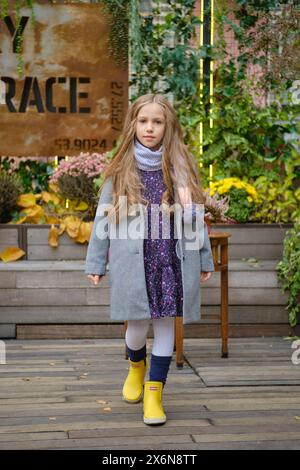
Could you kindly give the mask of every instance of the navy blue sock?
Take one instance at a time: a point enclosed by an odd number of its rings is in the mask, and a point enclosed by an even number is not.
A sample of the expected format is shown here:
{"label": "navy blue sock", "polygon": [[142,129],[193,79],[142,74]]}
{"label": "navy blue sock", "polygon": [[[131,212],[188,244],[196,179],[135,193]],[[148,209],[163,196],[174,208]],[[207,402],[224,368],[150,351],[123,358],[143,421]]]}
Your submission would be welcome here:
{"label": "navy blue sock", "polygon": [[142,360],[143,358],[145,361],[146,357],[146,343],[141,349],[137,350],[133,350],[131,349],[126,345],[128,356],[132,362],[138,362]]}
{"label": "navy blue sock", "polygon": [[172,356],[157,356],[153,354],[151,356],[151,364],[149,376],[149,380],[152,381],[158,381],[163,382],[164,385],[166,382],[167,377],[171,361],[172,360]]}

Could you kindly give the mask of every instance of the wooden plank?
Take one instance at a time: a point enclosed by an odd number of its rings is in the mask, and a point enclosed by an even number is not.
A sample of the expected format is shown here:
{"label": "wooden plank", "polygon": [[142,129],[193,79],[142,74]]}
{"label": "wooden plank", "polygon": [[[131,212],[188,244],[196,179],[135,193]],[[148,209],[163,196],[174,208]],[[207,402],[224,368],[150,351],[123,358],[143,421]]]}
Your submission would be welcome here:
{"label": "wooden plank", "polygon": [[268,244],[270,243],[262,244],[263,243],[255,244],[233,244],[229,240],[228,251],[228,255],[231,260],[236,260],[246,258],[266,259],[271,260],[278,260],[282,259],[283,248],[282,244]]}
{"label": "wooden plank", "polygon": [[101,284],[97,289],[88,288],[84,289],[68,288],[60,289],[56,288],[48,289],[32,289],[28,288],[24,289],[6,289],[1,291],[0,305],[6,306],[43,305],[56,305],[60,306],[65,305],[109,305],[110,300],[109,297],[109,289],[105,288],[101,288]]}
{"label": "wooden plank", "polygon": [[5,263],[0,263],[0,271],[11,272],[20,272],[25,271],[29,273],[36,271],[44,272],[53,271],[70,271],[68,272],[77,271],[84,272],[85,260],[26,260],[21,259],[18,263],[13,262]]}
{"label": "wooden plank", "polygon": [[242,225],[212,224],[212,230],[217,232],[220,231],[226,231],[232,234],[231,235],[229,243],[232,244],[245,244],[243,245],[268,243],[277,244],[282,244],[284,238],[287,230],[293,226],[293,224],[285,224],[281,227],[277,224],[267,224],[267,225],[247,223]]}
{"label": "wooden plank", "polygon": [[[52,323],[97,323],[101,318],[101,323],[117,323],[110,318],[110,305],[72,306],[68,305],[60,306],[30,306],[1,306],[1,321],[4,323],[29,324]],[[229,315],[230,323],[235,324],[287,324],[288,321],[287,312],[284,305],[280,306],[250,306],[229,306]],[[219,307],[203,305],[201,309],[201,320],[194,324],[219,324],[220,320]]]}
{"label": "wooden plank", "polygon": [[[149,435],[146,437],[141,436],[129,437],[119,437],[114,439],[115,443],[126,446],[132,444],[144,444],[147,442],[148,445],[155,446],[158,444],[165,444],[176,443],[179,445],[182,443],[192,443],[192,438],[188,435],[178,435],[170,433],[170,436],[161,436]],[[74,439],[68,439],[68,442],[56,440],[46,441],[38,442],[40,441],[35,441],[27,442],[19,441],[17,445],[19,449],[58,449],[65,448],[66,444],[70,448],[85,446],[85,445],[98,447],[100,443],[98,439],[82,439],[78,440]],[[15,443],[8,444],[10,443],[0,444],[0,449],[5,449],[10,450],[15,448]],[[109,446],[112,438],[101,437],[101,446]]]}
{"label": "wooden plank", "polygon": [[[211,448],[290,448],[296,449],[300,442],[300,384],[286,384],[287,380],[293,381],[298,370],[290,361],[291,343],[275,337],[265,338],[232,338],[231,343],[233,359],[225,360],[219,357],[219,339],[207,338],[185,338],[186,363],[181,371],[172,360],[167,383],[163,395],[164,408],[167,415],[167,424],[158,428],[152,428],[143,424],[143,404],[129,405],[122,400],[121,389],[128,370],[128,362],[124,358],[124,339],[56,340],[14,340],[6,342],[9,361],[0,370],[0,449],[7,449],[110,449],[151,448],[160,449],[173,448],[177,450]],[[154,341],[149,339],[147,345],[149,355]],[[216,386],[202,381],[203,377],[208,381],[218,381]],[[245,379],[252,381],[244,386],[238,384]],[[264,385],[262,380],[268,380],[269,386]],[[106,406],[111,410],[105,411]]]}
{"label": "wooden plank", "polygon": [[[0,270],[0,285],[1,287],[0,292],[5,288],[16,288],[16,273],[12,272],[1,272]],[[0,247],[0,251],[2,251],[1,246]]]}
{"label": "wooden plank", "polygon": [[[58,440],[62,441],[63,440],[68,439],[68,434],[64,432],[44,432],[40,433],[18,433],[0,434],[0,443],[2,443],[2,449],[6,449],[8,445],[14,443],[12,448],[17,448],[18,444],[15,443],[22,441],[39,441],[54,440]],[[28,448],[28,442],[24,445],[24,449]]]}
{"label": "wooden plank", "polygon": [[[53,324],[29,325],[16,325],[16,337],[19,339],[65,339],[100,338],[124,338],[124,328],[123,324],[99,324],[69,325],[63,324],[57,325]],[[292,329],[288,324],[236,324],[238,325],[229,324],[229,348],[230,350],[232,338],[261,336],[272,337],[275,335],[282,336],[295,335],[300,334],[300,325]],[[220,339],[220,329],[219,325],[205,324],[184,325],[184,331],[185,339],[196,338],[203,339],[208,337]],[[220,346],[216,345],[213,351],[218,351]]]}
{"label": "wooden plank", "polygon": [[[0,305],[7,306],[44,305],[109,305],[110,301],[110,288],[101,287],[101,283],[95,289],[87,285],[86,289],[66,288],[61,289],[57,288],[48,288],[6,289],[2,289],[1,294]],[[285,305],[287,300],[287,293],[283,294],[279,289],[265,288],[251,288],[247,289],[241,288],[231,288],[229,291],[229,301],[230,305],[253,305],[255,300],[255,305]],[[214,305],[218,306],[220,303],[220,293],[219,289],[206,287],[202,289],[202,305]]]}
{"label": "wooden plank", "polygon": [[87,246],[80,246],[73,244],[75,245],[62,245],[55,248],[48,245],[29,245],[28,250],[28,260],[82,260],[86,258]]}
{"label": "wooden plank", "polygon": [[16,325],[14,324],[0,324],[0,338],[15,338],[16,336]]}
{"label": "wooden plank", "polygon": [[199,435],[193,434],[192,436],[195,442],[228,442],[232,441],[236,442],[259,441],[281,441],[289,440],[287,441],[295,440],[300,441],[300,430],[297,432],[291,432],[279,433],[273,432],[263,433],[258,431],[252,434],[245,433],[238,435],[229,433],[216,435],[217,434],[211,434]]}
{"label": "wooden plank", "polygon": [[[70,271],[64,270],[52,270],[46,271],[44,268],[43,271],[21,271],[9,272],[17,276],[17,287],[20,288],[69,288],[85,288],[90,285],[87,276],[84,272],[84,264],[81,271],[76,269],[70,276]],[[278,277],[275,268],[269,271],[251,268],[248,264],[248,269],[229,272],[229,284],[230,288],[262,288],[278,288]],[[220,287],[220,277],[216,272],[205,285],[202,285],[203,289],[207,287]],[[109,287],[109,273],[101,281],[101,287]]]}
{"label": "wooden plank", "polygon": [[[286,304],[288,297],[286,293],[282,293],[278,288],[239,288],[229,287],[229,305],[253,305],[255,300],[255,305],[259,307],[261,305],[282,305]],[[220,301],[220,293],[218,289],[212,288],[208,287],[202,290],[202,301],[204,305],[219,305]]]}
{"label": "wooden plank", "polygon": [[[63,271],[56,270],[56,271],[40,271],[27,272],[21,271],[17,273],[16,282],[16,287],[19,288],[61,288],[85,288],[90,287],[92,290],[94,287],[90,283],[84,271],[84,265],[82,271],[78,271],[70,272],[65,270]],[[98,287],[109,287],[109,277],[107,274],[101,281]],[[272,287],[276,285],[273,281]]]}
{"label": "wooden plank", "polygon": [[18,244],[18,229],[16,228],[4,228],[2,224],[1,223],[0,232],[0,244],[4,246],[4,247],[11,246],[17,246]]}
{"label": "wooden plank", "polygon": [[78,339],[87,338],[124,338],[124,328],[123,324],[119,325],[105,325],[101,324],[93,325],[82,324],[80,325],[17,325],[17,338],[23,339],[48,338],[54,338],[58,339],[63,338],[80,338]]}
{"label": "wooden plank", "polygon": [[[41,227],[41,226],[38,228],[28,228],[27,233],[28,242],[28,246],[41,245],[48,245],[48,237],[50,226],[46,227]],[[69,237],[66,233],[63,233],[59,238],[59,245],[68,245],[81,246],[85,247],[86,250],[87,247],[87,243],[83,244],[84,245],[73,242],[75,241]]]}
{"label": "wooden plank", "polygon": [[78,323],[82,324],[97,323],[101,318],[101,323],[116,323],[110,319],[110,305],[82,306],[74,306],[66,305],[64,306],[27,306],[1,307],[1,322],[13,322],[17,324],[60,324],[67,323],[71,324]]}

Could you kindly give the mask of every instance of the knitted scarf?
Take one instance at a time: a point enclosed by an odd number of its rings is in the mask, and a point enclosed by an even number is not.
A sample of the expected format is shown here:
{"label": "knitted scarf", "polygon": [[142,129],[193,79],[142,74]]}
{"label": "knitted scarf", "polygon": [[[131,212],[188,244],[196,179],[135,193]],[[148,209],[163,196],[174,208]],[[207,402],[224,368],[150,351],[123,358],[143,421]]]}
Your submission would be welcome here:
{"label": "knitted scarf", "polygon": [[149,171],[153,171],[158,170],[162,168],[162,144],[158,151],[154,151],[147,147],[143,146],[135,137],[134,144],[134,152],[138,168],[142,170]]}

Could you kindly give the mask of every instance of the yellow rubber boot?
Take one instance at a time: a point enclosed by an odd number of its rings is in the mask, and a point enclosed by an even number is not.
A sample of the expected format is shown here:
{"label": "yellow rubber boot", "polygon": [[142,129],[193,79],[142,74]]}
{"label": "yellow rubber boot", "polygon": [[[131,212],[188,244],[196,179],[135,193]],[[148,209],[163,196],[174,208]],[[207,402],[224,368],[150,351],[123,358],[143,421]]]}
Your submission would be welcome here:
{"label": "yellow rubber boot", "polygon": [[145,365],[144,359],[138,362],[134,362],[129,359],[129,372],[124,384],[123,389],[123,398],[126,402],[131,403],[137,403],[142,400],[143,394],[143,386],[147,368],[147,361]]}
{"label": "yellow rubber boot", "polygon": [[166,416],[163,409],[162,402],[162,397],[163,383],[158,381],[146,381],[144,387],[144,423],[149,425],[158,424],[162,424],[166,422]]}

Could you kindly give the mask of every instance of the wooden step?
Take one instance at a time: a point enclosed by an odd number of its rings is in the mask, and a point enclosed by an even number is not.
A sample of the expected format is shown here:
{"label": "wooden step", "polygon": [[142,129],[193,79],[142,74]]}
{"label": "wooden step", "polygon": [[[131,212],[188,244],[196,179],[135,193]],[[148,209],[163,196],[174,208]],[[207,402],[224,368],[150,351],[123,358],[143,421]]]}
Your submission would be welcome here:
{"label": "wooden step", "polygon": [[[93,332],[93,325],[99,325],[100,329],[105,325],[107,329],[104,335],[117,334],[118,326],[110,317],[109,264],[107,274],[98,286],[91,286],[84,272],[85,264],[83,260],[63,261],[34,261],[26,260],[10,263],[0,263],[0,337],[16,337],[16,335],[43,335],[46,327],[51,335],[60,333],[51,333],[51,327],[62,326],[61,334],[68,330],[72,338],[74,333],[70,325],[80,329],[83,324]],[[287,334],[289,328],[286,307],[287,294],[282,293],[279,286],[276,271],[278,260],[261,260],[256,264],[232,259],[229,263],[229,322],[241,333],[246,334],[246,329],[250,331],[265,334],[266,327],[272,327]],[[220,274],[216,272],[208,282],[201,286],[201,319],[193,333],[200,336],[214,334],[219,335],[220,312]]]}

